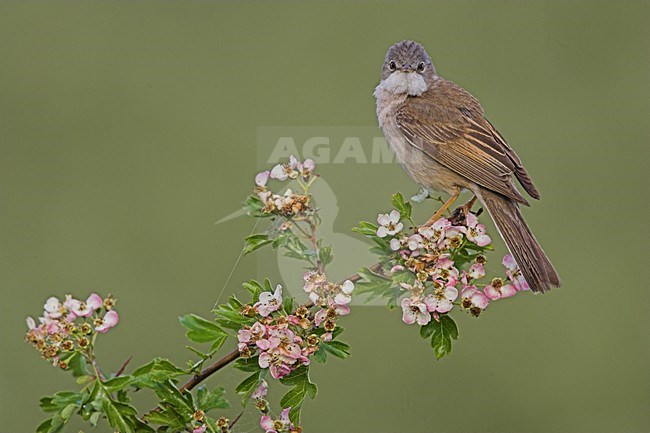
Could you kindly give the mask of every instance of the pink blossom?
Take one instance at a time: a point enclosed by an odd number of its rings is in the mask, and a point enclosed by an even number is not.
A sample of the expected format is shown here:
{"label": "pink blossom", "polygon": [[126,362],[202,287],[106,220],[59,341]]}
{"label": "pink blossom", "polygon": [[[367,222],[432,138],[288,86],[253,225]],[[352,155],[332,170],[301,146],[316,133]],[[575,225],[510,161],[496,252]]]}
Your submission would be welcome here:
{"label": "pink blossom", "polygon": [[453,301],[458,297],[458,290],[454,287],[449,286],[447,287],[442,287],[435,290],[434,294],[430,294],[425,297],[424,302],[428,311],[430,312],[445,313],[449,311],[453,308]]}
{"label": "pink blossom", "polygon": [[483,278],[486,274],[483,263],[474,263],[469,269],[468,275],[473,279],[478,279]]}
{"label": "pink blossom", "polygon": [[45,316],[54,319],[58,318],[62,316],[64,311],[64,306],[58,298],[54,297],[49,297],[44,306]]}
{"label": "pink blossom", "polygon": [[255,309],[261,316],[266,317],[272,313],[280,308],[282,304],[282,285],[277,285],[275,290],[273,293],[269,292],[264,292],[259,295],[259,301],[254,306]]}
{"label": "pink blossom", "polygon": [[102,307],[103,303],[102,299],[98,294],[92,293],[85,302],[73,298],[69,295],[66,296],[65,305],[71,312],[75,317],[91,317],[94,311]]}
{"label": "pink blossom", "polygon": [[512,285],[508,284],[503,284],[500,279],[495,279],[492,283],[484,288],[484,292],[486,296],[490,298],[491,300],[495,300],[503,298],[507,298],[516,295],[517,291]]}
{"label": "pink blossom", "polygon": [[314,161],[311,159],[306,159],[303,163],[303,176],[306,170],[308,174],[314,171],[316,166]]}
{"label": "pink blossom", "polygon": [[282,181],[286,180],[288,178],[291,171],[290,167],[287,165],[281,164],[277,164],[279,165],[274,166],[270,172],[270,178],[276,179]]}
{"label": "pink blossom", "polygon": [[274,428],[274,420],[268,415],[263,415],[260,420],[260,425],[263,430],[267,433],[277,433],[277,432]]}
{"label": "pink blossom", "polygon": [[517,291],[531,290],[528,284],[521,273],[517,264],[511,254],[507,254],[503,259],[502,263],[506,268],[506,273],[509,279],[514,287]]}
{"label": "pink blossom", "polygon": [[27,317],[26,322],[29,330],[32,330],[36,328],[36,324],[34,319],[31,317]]}
{"label": "pink blossom", "polygon": [[201,426],[196,427],[193,429],[193,433],[205,433],[206,429],[207,429],[207,425],[206,424],[202,424]]}
{"label": "pink blossom", "polygon": [[352,299],[350,295],[354,289],[354,285],[351,280],[346,280],[341,286],[341,292],[336,295],[333,302],[337,305],[347,305]]}
{"label": "pink blossom", "polygon": [[327,318],[327,310],[325,309],[320,309],[314,316],[314,322],[317,327]]}
{"label": "pink blossom", "polygon": [[431,320],[431,316],[427,310],[426,304],[417,298],[404,298],[401,303],[403,314],[402,319],[405,324],[412,324],[416,322],[420,325],[426,325]]}
{"label": "pink blossom", "polygon": [[478,223],[478,219],[473,213],[469,213],[466,217],[467,229],[467,239],[473,242],[479,246],[485,246],[491,243],[491,239],[486,233],[486,229],[484,225]]}
{"label": "pink blossom", "polygon": [[[291,407],[287,407],[281,412],[280,416],[277,420],[273,420],[269,415],[263,415],[260,420],[260,425],[265,431],[265,433],[278,433],[278,430],[283,431],[288,431],[294,429],[294,426],[291,422],[289,418],[289,414]],[[282,426],[276,431],[276,421]]]}
{"label": "pink blossom", "polygon": [[268,390],[268,385],[266,381],[265,380],[261,380],[261,381],[254,393],[250,396],[254,399],[263,399],[266,397]]}
{"label": "pink blossom", "polygon": [[269,369],[271,376],[275,379],[279,379],[291,373],[291,368],[285,364],[272,364]]}
{"label": "pink blossom", "polygon": [[104,333],[118,324],[119,320],[118,313],[114,310],[109,310],[103,318],[101,324],[95,328],[95,332],[96,331],[100,333]]}
{"label": "pink blossom", "polygon": [[270,171],[267,171],[269,170],[258,173],[255,177],[255,182],[258,186],[262,187],[266,186],[267,183],[270,175]]}
{"label": "pink blossom", "polygon": [[390,246],[391,250],[396,251],[400,249],[401,247],[401,243],[399,239],[395,238],[392,238],[390,242]]}
{"label": "pink blossom", "polygon": [[407,244],[408,248],[412,251],[422,248],[423,248],[423,240],[422,236],[418,234],[414,234],[408,238]]}
{"label": "pink blossom", "polygon": [[387,236],[392,236],[399,232],[403,229],[403,225],[400,221],[400,214],[397,210],[393,210],[390,214],[379,214],[377,220],[380,225],[377,231],[377,236],[383,238]]}
{"label": "pink blossom", "polygon": [[464,288],[461,293],[461,298],[469,303],[469,307],[474,307],[483,310],[489,305],[489,301],[488,297],[475,286],[471,285]]}

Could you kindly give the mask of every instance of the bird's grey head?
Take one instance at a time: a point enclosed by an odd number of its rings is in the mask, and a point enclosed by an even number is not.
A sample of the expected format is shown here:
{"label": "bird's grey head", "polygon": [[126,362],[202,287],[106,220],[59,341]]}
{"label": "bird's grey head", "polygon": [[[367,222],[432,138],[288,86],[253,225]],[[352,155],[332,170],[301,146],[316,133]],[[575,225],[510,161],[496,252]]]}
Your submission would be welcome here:
{"label": "bird's grey head", "polygon": [[419,43],[407,40],[399,42],[390,47],[386,55],[382,70],[381,79],[386,90],[395,93],[405,93],[416,96],[424,92],[437,76],[435,69],[429,56],[423,47]]}

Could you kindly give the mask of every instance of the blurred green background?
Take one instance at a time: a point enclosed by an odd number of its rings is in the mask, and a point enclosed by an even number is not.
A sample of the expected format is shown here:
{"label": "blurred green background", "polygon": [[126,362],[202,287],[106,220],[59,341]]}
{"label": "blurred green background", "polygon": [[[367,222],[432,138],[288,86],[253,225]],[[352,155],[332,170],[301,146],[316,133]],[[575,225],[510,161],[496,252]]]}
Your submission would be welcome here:
{"label": "blurred green background", "polygon": [[[402,324],[398,312],[375,307],[358,308],[344,321],[354,356],[311,369],[321,393],[304,407],[304,428],[309,432],[649,432],[650,412],[647,269],[649,256],[650,12],[649,2],[411,2],[299,3],[178,1],[174,2],[80,2],[4,1],[0,3],[1,277],[0,433],[31,432],[43,417],[37,403],[42,395],[77,386],[68,375],[47,365],[23,340],[25,315],[39,315],[44,300],[52,294],[110,292],[119,298],[120,326],[99,341],[103,368],[114,371],[130,354],[136,366],[159,354],[180,363],[190,358],[176,317],[189,312],[209,315],[253,222],[245,217],[214,225],[249,193],[260,153],[256,132],[260,125],[376,125],[373,92],[387,47],[408,37],[425,44],[440,74],[464,86],[481,100],[491,120],[518,151],[543,197],[524,213],[563,278],[564,287],[541,297],[527,293],[494,306],[478,320],[459,314],[461,336],[450,358],[437,362],[414,328]],[[392,192],[414,193],[416,189],[399,165],[350,164],[324,165],[321,172],[336,195],[339,211],[333,230],[345,234],[358,221],[386,210]],[[243,258],[221,298],[240,289],[239,283],[258,274],[257,260],[270,264],[271,252]],[[212,377],[210,386],[236,384],[241,375],[228,369]],[[241,420],[240,431],[259,431],[256,415]],[[83,424],[72,424],[67,431],[89,430]]]}

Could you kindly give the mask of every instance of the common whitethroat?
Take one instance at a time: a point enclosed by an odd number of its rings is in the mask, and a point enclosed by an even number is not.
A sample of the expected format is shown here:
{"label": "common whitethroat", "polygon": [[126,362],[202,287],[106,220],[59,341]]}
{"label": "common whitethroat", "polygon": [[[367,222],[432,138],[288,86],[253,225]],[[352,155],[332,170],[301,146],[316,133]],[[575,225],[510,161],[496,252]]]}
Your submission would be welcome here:
{"label": "common whitethroat", "polygon": [[377,116],[380,127],[407,173],[424,188],[448,193],[452,196],[428,222],[433,222],[455,201],[463,190],[470,190],[488,212],[532,291],[541,292],[560,285],[559,276],[520,213],[519,205],[530,205],[514,184],[513,175],[529,195],[538,200],[540,196],[516,153],[487,119],[478,100],[462,88],[438,75],[429,55],[421,45],[412,41],[402,41],[389,48],[382,68],[381,81],[375,90]]}

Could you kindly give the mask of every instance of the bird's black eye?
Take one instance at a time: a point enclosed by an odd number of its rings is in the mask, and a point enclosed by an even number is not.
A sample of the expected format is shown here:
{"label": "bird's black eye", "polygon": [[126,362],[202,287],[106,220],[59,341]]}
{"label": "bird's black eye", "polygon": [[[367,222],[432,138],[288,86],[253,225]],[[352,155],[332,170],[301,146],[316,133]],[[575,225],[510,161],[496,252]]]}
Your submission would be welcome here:
{"label": "bird's black eye", "polygon": [[424,72],[425,68],[425,64],[424,62],[420,62],[417,67],[417,71],[420,72]]}
{"label": "bird's black eye", "polygon": [[391,60],[389,63],[389,68],[391,71],[395,71],[396,69],[396,64],[395,62]]}

